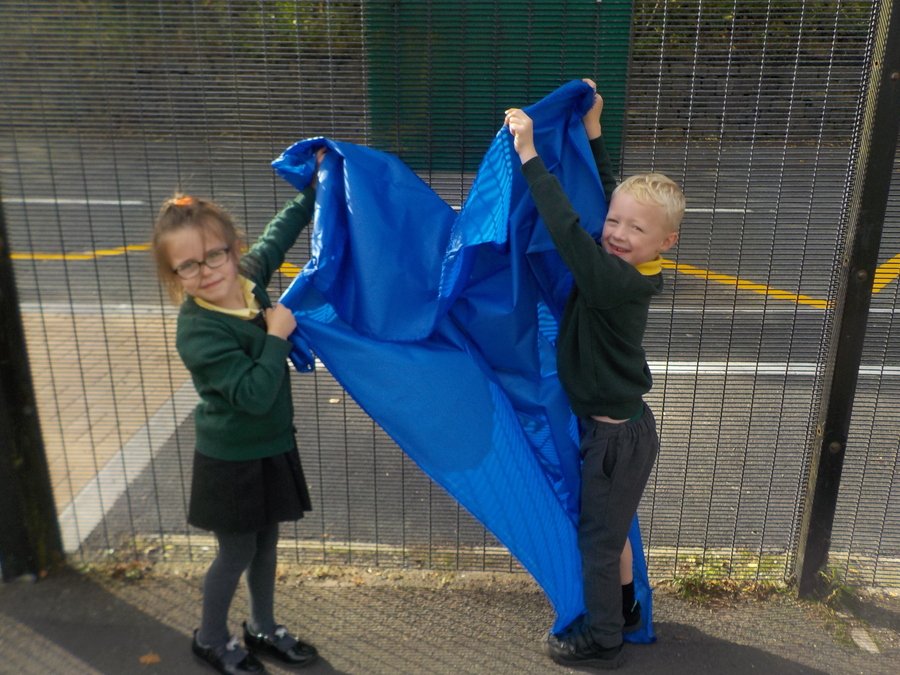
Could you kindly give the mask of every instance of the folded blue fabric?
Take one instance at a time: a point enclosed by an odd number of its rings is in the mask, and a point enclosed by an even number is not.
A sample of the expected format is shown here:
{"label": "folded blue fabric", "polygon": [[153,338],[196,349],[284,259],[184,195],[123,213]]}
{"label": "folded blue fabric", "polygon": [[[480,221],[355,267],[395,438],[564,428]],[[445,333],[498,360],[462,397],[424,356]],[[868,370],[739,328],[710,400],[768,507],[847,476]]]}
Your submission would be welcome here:
{"label": "folded blue fabric", "polygon": [[[290,147],[272,164],[279,175],[300,190],[308,184],[316,168],[315,153],[321,146],[329,149],[319,170],[311,259],[280,299],[297,318],[291,358],[299,371],[313,369],[316,355],[357,403],[398,443],[399,447],[502,542],[541,585],[557,614],[553,629],[558,632],[585,611],[576,530],[580,486],[577,425],[556,374],[555,334],[572,281],[533,205],[508,129],[500,128],[483,159],[465,204],[458,214],[395,155],[322,137],[303,140]],[[524,110],[534,119],[536,145],[549,170],[558,177],[589,232],[598,237],[607,208],[581,119],[592,103],[593,91],[583,82],[573,80]],[[625,637],[634,642],[653,642],[652,603],[637,517],[629,534],[634,547],[636,596],[643,608],[644,628]]]}

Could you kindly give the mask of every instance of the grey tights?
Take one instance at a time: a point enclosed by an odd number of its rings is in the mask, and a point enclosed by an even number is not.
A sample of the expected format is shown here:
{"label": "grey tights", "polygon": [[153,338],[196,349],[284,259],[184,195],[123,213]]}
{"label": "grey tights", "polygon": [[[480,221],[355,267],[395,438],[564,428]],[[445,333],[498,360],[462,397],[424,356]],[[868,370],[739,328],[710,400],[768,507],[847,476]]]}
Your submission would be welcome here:
{"label": "grey tights", "polygon": [[228,612],[241,575],[246,569],[251,613],[250,622],[254,629],[270,634],[275,630],[274,611],[274,588],[277,557],[278,525],[272,524],[262,531],[243,533],[214,533],[218,542],[218,553],[204,579],[202,621],[198,637],[202,644],[213,646],[225,645],[230,636],[228,625]]}

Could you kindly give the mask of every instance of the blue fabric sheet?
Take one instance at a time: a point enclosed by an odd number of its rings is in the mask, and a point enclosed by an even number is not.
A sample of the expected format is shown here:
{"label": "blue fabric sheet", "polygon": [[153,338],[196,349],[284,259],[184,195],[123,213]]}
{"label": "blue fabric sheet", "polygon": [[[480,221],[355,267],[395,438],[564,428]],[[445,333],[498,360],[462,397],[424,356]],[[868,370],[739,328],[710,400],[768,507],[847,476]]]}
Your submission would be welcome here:
{"label": "blue fabric sheet", "polygon": [[[300,371],[313,369],[316,355],[348,393],[432,479],[441,485],[503,543],[540,584],[557,613],[554,630],[560,630],[585,611],[576,533],[579,488],[577,425],[556,375],[555,337],[571,279],[534,207],[507,129],[501,127],[487,151],[462,210],[457,212],[394,155],[322,137],[293,144],[272,164],[279,175],[301,190],[313,176],[316,149],[329,148],[319,171],[311,259],[281,298],[297,317],[292,360]],[[534,121],[537,147],[548,168],[559,178],[588,231],[599,236],[607,205],[580,117],[592,104],[593,91],[584,83],[572,81],[526,109]],[[630,533],[635,553],[635,586],[645,619],[644,628],[626,637],[632,642],[653,642],[651,599],[637,518]]]}

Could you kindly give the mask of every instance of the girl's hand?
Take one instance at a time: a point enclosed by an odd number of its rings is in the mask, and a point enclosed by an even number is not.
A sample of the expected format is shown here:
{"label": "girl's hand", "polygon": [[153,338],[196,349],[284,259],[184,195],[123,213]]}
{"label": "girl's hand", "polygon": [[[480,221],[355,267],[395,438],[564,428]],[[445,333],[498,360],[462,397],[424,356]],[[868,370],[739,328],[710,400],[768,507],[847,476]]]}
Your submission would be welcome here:
{"label": "girl's hand", "polygon": [[533,120],[521,109],[513,108],[505,111],[505,117],[504,124],[508,127],[510,132],[514,137],[514,147],[520,158],[522,165],[538,155],[534,144],[533,131]]}
{"label": "girl's hand", "polygon": [[603,105],[603,98],[597,91],[596,85],[594,81],[588,78],[584,78],[583,82],[587,83],[594,91],[594,98],[593,105],[583,117],[583,124],[589,139],[592,140],[602,135],[601,120]]}
{"label": "girl's hand", "polygon": [[292,312],[288,308],[281,304],[278,304],[266,310],[265,315],[268,334],[276,336],[286,340],[294,330],[296,326],[296,320]]}
{"label": "girl's hand", "polygon": [[313,174],[310,184],[313,188],[317,187],[318,168],[320,167],[325,155],[327,151],[327,147],[322,147],[317,151],[316,156],[316,170]]}

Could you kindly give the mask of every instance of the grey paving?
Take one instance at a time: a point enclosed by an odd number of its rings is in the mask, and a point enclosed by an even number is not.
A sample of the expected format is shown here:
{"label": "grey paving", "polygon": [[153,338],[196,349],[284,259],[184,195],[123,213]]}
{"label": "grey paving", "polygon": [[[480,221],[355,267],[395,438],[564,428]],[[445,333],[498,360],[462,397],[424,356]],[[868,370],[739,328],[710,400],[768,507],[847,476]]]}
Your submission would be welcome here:
{"label": "grey paving", "polygon": [[[277,608],[278,618],[318,646],[323,660],[304,672],[361,674],[390,673],[541,673],[572,672],[556,666],[543,653],[542,638],[554,616],[544,597],[527,575],[515,573],[451,573],[316,566],[284,565],[279,568]],[[35,583],[21,580],[0,586],[0,672],[26,675],[52,673],[201,673],[214,671],[194,661],[189,651],[190,634],[198,621],[203,566],[165,563],[142,571],[143,578],[129,581],[142,564],[122,563],[89,573],[67,570]],[[896,673],[900,657],[900,593],[883,592],[856,602],[853,612],[836,613],[819,604],[798,601],[784,594],[756,600],[745,594],[739,600],[689,602],[667,588],[655,591],[655,645],[626,645],[628,659],[623,673]],[[246,597],[241,587],[231,611],[233,631],[246,612]],[[289,672],[269,663],[271,673]]]}

